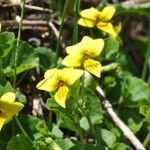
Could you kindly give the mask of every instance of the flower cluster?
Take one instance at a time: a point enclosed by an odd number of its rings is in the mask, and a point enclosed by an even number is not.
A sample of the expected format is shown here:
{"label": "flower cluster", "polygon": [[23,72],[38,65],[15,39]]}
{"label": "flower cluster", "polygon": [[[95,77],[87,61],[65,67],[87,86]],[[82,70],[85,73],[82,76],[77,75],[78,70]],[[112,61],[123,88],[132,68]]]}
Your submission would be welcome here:
{"label": "flower cluster", "polygon": [[[72,46],[67,46],[66,51],[68,55],[63,59],[62,64],[68,68],[59,69],[55,68],[53,69],[49,69],[49,70],[45,72],[44,79],[38,83],[37,88],[41,90],[44,90],[50,92],[55,92],[54,97],[55,101],[61,106],[64,108],[66,107],[66,102],[67,96],[69,92],[69,89],[74,83],[77,80],[84,74],[84,70],[85,70],[94,75],[97,77],[101,76],[102,67],[101,63],[97,60],[97,58],[100,54],[104,46],[104,40],[100,38],[96,39],[92,39],[92,38],[88,36],[84,36],[80,42]],[[100,29],[107,32],[108,33],[115,37],[117,36],[121,29],[121,23],[117,26],[113,26],[111,22],[110,21],[113,16],[115,12],[115,8],[108,6],[101,11],[101,12],[92,7],[92,8],[87,9],[80,12],[81,17],[77,23],[83,26],[90,27],[90,28],[95,26]]]}
{"label": "flower cluster", "polygon": [[19,112],[24,106],[22,103],[18,102],[14,102],[15,100],[15,94],[11,92],[8,92],[6,93],[0,97],[0,131],[6,119],[11,117]]}
{"label": "flower cluster", "polygon": [[113,25],[110,21],[114,15],[114,14],[116,10],[114,7],[109,6],[105,7],[102,11],[98,11],[98,10],[92,7],[88,9],[86,9],[80,12],[80,15],[81,17],[78,22],[79,25],[87,27],[92,28],[96,26],[99,29],[108,33],[114,37],[118,37],[117,36],[119,33],[121,29],[121,24],[120,22],[118,26],[113,26]]}
{"label": "flower cluster", "polygon": [[99,55],[100,55],[101,52],[104,46],[104,42],[103,39],[93,39],[87,36],[84,36],[82,40],[79,43],[72,46],[67,47],[66,50],[68,54],[69,55],[65,57],[62,63],[64,65],[68,67],[76,67],[83,66],[85,69],[86,70],[91,73],[98,77],[100,77],[101,69],[101,64],[100,62],[95,60],[95,57]]}
{"label": "flower cluster", "polygon": [[37,88],[42,90],[49,91],[49,92],[56,91],[54,98],[59,105],[65,108],[65,103],[66,99],[69,89],[70,86],[78,79],[83,75],[83,71],[79,69],[67,68],[59,69],[56,68],[48,70],[45,73],[45,79],[44,79],[38,83]]}

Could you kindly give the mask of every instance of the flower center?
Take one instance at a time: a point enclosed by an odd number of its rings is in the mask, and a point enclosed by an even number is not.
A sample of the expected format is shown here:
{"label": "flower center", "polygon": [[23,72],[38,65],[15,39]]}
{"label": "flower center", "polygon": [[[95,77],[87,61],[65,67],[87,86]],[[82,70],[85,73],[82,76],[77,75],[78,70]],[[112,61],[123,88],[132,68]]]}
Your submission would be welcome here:
{"label": "flower center", "polygon": [[88,54],[84,54],[83,59],[83,61],[87,60],[89,57],[89,55]]}
{"label": "flower center", "polygon": [[7,116],[4,112],[0,110],[0,117],[7,117]]}
{"label": "flower center", "polygon": [[58,84],[59,88],[60,87],[64,85],[64,81],[60,80]]}
{"label": "flower center", "polygon": [[3,113],[0,109],[0,117]]}

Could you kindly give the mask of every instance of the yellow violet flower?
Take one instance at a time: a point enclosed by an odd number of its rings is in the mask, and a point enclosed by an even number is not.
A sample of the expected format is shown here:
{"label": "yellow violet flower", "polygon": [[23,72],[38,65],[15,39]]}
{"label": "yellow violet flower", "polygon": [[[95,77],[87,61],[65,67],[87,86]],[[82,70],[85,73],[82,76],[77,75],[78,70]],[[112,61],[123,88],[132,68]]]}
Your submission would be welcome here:
{"label": "yellow violet flower", "polygon": [[109,6],[105,7],[102,11],[98,11],[98,10],[92,7],[88,9],[86,9],[80,12],[80,14],[81,18],[79,19],[78,24],[83,26],[91,28],[96,26],[98,28],[101,30],[106,32],[110,34],[114,37],[116,37],[117,34],[116,33],[114,30],[112,23],[109,22],[113,16],[115,12],[116,11],[114,7]]}
{"label": "yellow violet flower", "polygon": [[55,69],[50,69],[45,72],[44,79],[38,83],[37,88],[42,90],[49,91],[49,92],[56,91],[54,98],[57,103],[64,108],[66,107],[66,104],[65,104],[68,92],[69,92],[69,87],[78,79],[83,75],[83,70],[70,68],[65,68],[61,69],[53,68]]}
{"label": "yellow violet flower", "polygon": [[93,74],[98,77],[100,77],[102,67],[100,62],[92,59],[97,56],[101,53],[101,52],[104,46],[104,42],[103,39],[93,39],[87,36],[84,36],[82,40],[78,43],[72,46],[67,47],[66,50],[69,55],[66,56],[63,61],[62,64],[69,67],[77,67],[82,66],[89,72]]}
{"label": "yellow violet flower", "polygon": [[19,112],[24,106],[22,103],[18,102],[14,102],[15,100],[15,94],[12,92],[8,92],[6,93],[0,97],[0,131],[4,123],[7,118],[11,117]]}
{"label": "yellow violet flower", "polygon": [[121,45],[123,42],[120,36],[119,35],[120,31],[121,33],[122,27],[122,23],[120,21],[119,24],[115,26],[114,25],[114,30],[116,33],[116,37],[115,37],[119,42]]}

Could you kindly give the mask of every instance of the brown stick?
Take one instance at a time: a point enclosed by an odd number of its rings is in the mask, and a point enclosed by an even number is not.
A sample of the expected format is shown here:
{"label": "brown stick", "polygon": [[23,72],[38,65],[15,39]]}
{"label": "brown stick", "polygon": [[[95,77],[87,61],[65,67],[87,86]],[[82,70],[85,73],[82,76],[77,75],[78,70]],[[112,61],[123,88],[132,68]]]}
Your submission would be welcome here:
{"label": "brown stick", "polygon": [[[30,9],[40,11],[50,12],[51,14],[52,10],[45,8],[37,6],[29,5],[26,4],[25,8],[28,9]],[[19,3],[15,3],[17,4],[6,4],[0,5],[0,8],[4,8],[15,7],[19,7],[22,5]]]}
{"label": "brown stick", "polygon": [[103,91],[100,87],[101,86],[97,86],[96,89],[97,92],[99,96],[102,100],[102,103],[107,112],[113,121],[116,125],[117,126],[121,129],[124,135],[132,144],[135,148],[137,150],[146,150],[139,140],[137,138],[133,133],[128,127],[118,116],[114,111],[111,104],[107,98],[106,97]]}

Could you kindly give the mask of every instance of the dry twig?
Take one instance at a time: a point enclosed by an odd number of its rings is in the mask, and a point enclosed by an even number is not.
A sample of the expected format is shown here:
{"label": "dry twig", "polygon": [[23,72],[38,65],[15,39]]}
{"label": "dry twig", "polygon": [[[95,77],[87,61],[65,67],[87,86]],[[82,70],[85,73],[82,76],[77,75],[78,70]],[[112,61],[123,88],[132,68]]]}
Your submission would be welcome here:
{"label": "dry twig", "polygon": [[135,148],[137,150],[146,150],[139,140],[137,138],[133,133],[128,127],[118,116],[114,111],[111,104],[106,97],[102,89],[98,86],[97,85],[96,90],[99,96],[102,100],[103,105],[109,115],[113,121],[116,125],[117,126],[121,129],[124,135],[132,144]]}

